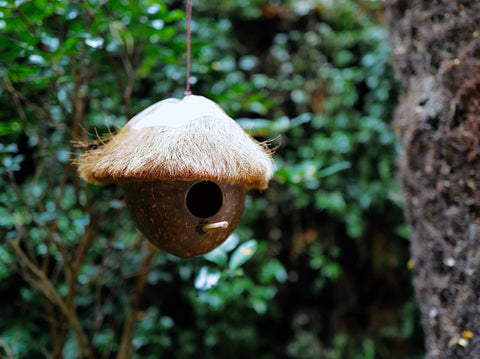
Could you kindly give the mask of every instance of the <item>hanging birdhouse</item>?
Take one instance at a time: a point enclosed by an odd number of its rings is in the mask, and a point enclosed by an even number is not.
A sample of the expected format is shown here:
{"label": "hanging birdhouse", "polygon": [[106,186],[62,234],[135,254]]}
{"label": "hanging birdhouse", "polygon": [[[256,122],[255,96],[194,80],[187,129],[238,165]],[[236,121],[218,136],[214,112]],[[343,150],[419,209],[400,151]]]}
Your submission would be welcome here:
{"label": "hanging birdhouse", "polygon": [[82,154],[78,161],[79,174],[87,181],[94,183],[119,183],[124,187],[126,204],[135,223],[144,236],[161,249],[180,257],[191,257],[209,252],[222,243],[236,227],[243,212],[246,191],[253,188],[265,190],[272,175],[272,160],[268,149],[250,137],[214,102],[202,96],[188,95],[181,100],[169,98],[147,108],[134,117],[115,135],[105,144]]}

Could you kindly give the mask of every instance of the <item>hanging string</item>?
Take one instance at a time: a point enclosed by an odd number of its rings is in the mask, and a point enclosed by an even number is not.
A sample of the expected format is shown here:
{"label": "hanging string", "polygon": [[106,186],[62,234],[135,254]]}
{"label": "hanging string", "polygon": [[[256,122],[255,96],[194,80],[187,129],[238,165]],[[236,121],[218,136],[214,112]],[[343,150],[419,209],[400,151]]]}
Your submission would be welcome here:
{"label": "hanging string", "polygon": [[186,16],[187,44],[187,63],[186,86],[186,90],[184,94],[186,96],[191,95],[192,93],[190,89],[190,73],[191,51],[191,29],[192,7],[192,0],[187,0],[186,3]]}

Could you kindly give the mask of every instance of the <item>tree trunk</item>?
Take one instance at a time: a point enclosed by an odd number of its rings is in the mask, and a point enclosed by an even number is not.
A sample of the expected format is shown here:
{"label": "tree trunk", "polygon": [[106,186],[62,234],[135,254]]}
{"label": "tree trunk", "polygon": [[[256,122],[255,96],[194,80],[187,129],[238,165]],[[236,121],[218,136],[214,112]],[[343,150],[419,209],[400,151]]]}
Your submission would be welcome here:
{"label": "tree trunk", "polygon": [[400,163],[400,173],[405,196],[405,210],[412,229],[412,256],[415,270],[414,285],[424,327],[427,358],[480,358],[480,106],[480,2],[476,0],[389,0],[387,4],[387,15],[396,70],[405,91],[395,115],[396,126],[401,133],[403,153]]}

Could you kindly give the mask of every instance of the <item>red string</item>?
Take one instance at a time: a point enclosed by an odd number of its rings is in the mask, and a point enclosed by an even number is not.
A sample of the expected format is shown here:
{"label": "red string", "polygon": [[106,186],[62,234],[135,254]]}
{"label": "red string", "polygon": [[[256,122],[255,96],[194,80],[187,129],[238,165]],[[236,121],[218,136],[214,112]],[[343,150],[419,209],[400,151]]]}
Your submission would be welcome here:
{"label": "red string", "polygon": [[191,51],[191,29],[192,7],[192,0],[187,0],[186,5],[186,11],[187,19],[186,17],[187,37],[187,63],[186,86],[186,90],[184,94],[186,96],[191,95],[192,93],[190,89],[190,73]]}

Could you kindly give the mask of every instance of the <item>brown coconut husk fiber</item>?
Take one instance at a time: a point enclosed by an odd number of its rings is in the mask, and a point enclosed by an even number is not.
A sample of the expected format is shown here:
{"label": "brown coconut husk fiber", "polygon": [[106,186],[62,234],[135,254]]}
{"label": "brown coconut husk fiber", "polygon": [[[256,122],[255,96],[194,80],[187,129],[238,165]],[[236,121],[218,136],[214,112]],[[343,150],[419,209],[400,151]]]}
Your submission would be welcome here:
{"label": "brown coconut husk fiber", "polygon": [[200,96],[190,95],[181,100],[175,99],[166,99],[149,107],[130,120],[126,125],[105,144],[82,154],[77,161],[80,176],[90,183],[121,183],[164,180],[207,180],[243,183],[249,188],[265,189],[271,177],[273,168],[271,154],[268,149],[245,133],[242,128],[212,101]]}

